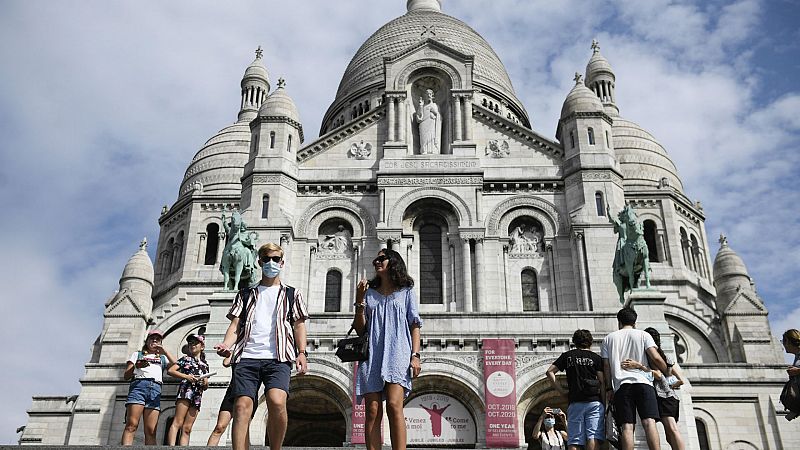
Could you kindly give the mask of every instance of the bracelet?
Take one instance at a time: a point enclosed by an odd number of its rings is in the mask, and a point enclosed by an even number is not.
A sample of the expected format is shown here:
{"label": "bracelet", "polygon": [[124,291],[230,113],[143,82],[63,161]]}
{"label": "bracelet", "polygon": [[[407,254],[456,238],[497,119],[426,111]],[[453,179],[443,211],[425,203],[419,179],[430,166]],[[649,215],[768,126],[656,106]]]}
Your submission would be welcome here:
{"label": "bracelet", "polygon": [[357,308],[361,307],[362,309],[365,305],[365,303],[364,302],[358,303],[359,302],[354,302],[353,306],[355,306]]}
{"label": "bracelet", "polygon": [[412,358],[416,357],[417,359],[421,359],[421,354],[418,352],[413,352],[411,356]]}

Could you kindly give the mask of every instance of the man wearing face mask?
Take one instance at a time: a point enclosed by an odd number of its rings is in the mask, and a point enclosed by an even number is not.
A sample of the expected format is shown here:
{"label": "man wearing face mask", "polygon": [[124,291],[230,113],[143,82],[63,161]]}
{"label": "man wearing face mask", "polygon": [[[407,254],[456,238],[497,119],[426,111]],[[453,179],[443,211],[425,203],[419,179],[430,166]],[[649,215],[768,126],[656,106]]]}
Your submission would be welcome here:
{"label": "man wearing face mask", "polygon": [[231,383],[235,399],[232,432],[234,450],[249,449],[249,426],[256,403],[260,384],[264,383],[268,410],[267,426],[271,449],[280,450],[287,428],[287,416],[286,407],[292,363],[296,363],[299,375],[305,374],[307,370],[306,333],[305,322],[308,318],[307,309],[298,290],[281,282],[280,273],[284,264],[282,247],[270,242],[262,246],[258,252],[263,277],[257,286],[239,291],[227,316],[231,321],[222,343],[214,346],[221,357],[230,357],[235,366]]}

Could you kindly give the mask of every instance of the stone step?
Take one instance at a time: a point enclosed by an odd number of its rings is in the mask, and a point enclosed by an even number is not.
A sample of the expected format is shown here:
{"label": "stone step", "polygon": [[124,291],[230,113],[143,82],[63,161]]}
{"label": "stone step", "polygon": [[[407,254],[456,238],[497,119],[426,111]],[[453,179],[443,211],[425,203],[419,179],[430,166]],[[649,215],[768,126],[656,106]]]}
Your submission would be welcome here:
{"label": "stone step", "polygon": [[[89,446],[85,445],[77,446],[63,446],[45,445],[41,446],[37,445],[32,447],[36,450],[75,450],[76,448],[92,450],[145,450],[172,449],[175,447],[161,446],[152,446],[136,445],[123,447],[119,445],[97,446]],[[332,450],[346,448],[357,450],[364,450],[366,446],[354,446],[352,447],[283,447],[283,449],[290,450]],[[190,446],[190,450],[208,450],[231,449],[231,446],[217,446],[213,447],[205,446]],[[21,446],[16,446],[2,445],[0,450],[19,450]],[[265,450],[270,448],[266,446],[257,446],[253,445],[250,449],[259,450]],[[419,448],[415,448],[415,450],[443,450],[440,448],[435,449]],[[447,450],[461,450],[456,447],[447,447]],[[383,450],[391,450],[390,446],[383,446]],[[504,449],[507,450],[524,450],[522,449]]]}

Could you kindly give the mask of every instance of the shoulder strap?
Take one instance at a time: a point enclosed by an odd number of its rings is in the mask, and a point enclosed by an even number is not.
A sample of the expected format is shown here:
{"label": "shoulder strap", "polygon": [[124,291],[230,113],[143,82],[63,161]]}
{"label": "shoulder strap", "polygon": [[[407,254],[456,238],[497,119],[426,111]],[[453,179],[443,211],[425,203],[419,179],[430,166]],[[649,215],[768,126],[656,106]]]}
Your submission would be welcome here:
{"label": "shoulder strap", "polygon": [[286,288],[286,297],[288,305],[287,311],[287,320],[293,328],[294,322],[294,317],[295,295],[295,288],[287,285]]}
{"label": "shoulder strap", "polygon": [[139,360],[143,359],[144,354],[143,353],[141,350],[137,352],[137,360]]}
{"label": "shoulder strap", "polygon": [[239,317],[240,321],[240,326],[246,322],[248,315],[249,300],[251,292],[250,293],[251,288],[247,287],[249,288],[244,288],[239,291],[239,295],[241,296],[242,300],[242,309]]}
{"label": "shoulder strap", "polygon": [[162,367],[166,366],[168,361],[165,355],[160,355],[160,358]]}

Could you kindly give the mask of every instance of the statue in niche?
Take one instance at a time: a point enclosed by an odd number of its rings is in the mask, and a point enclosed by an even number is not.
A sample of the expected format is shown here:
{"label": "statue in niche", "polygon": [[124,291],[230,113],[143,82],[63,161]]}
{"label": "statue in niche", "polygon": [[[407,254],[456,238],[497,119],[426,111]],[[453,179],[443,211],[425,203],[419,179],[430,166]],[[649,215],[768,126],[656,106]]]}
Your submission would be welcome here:
{"label": "statue in niche", "polygon": [[360,159],[365,159],[371,155],[372,145],[361,140],[360,143],[353,143],[350,147],[348,154],[348,156],[353,158]]}
{"label": "statue in niche", "polygon": [[350,249],[351,240],[351,236],[348,230],[343,225],[339,225],[336,232],[334,234],[325,236],[320,244],[321,250],[328,253],[344,254]]}
{"label": "statue in niche", "polygon": [[418,124],[420,148],[420,154],[440,154],[440,143],[441,117],[438,106],[435,102],[435,92],[431,89],[426,89],[427,101],[420,96],[418,109],[415,115],[415,120]]}
{"label": "statue in niche", "polygon": [[510,253],[517,253],[519,254],[540,252],[543,244],[543,235],[534,227],[529,227],[525,224],[519,224],[510,234]]}

